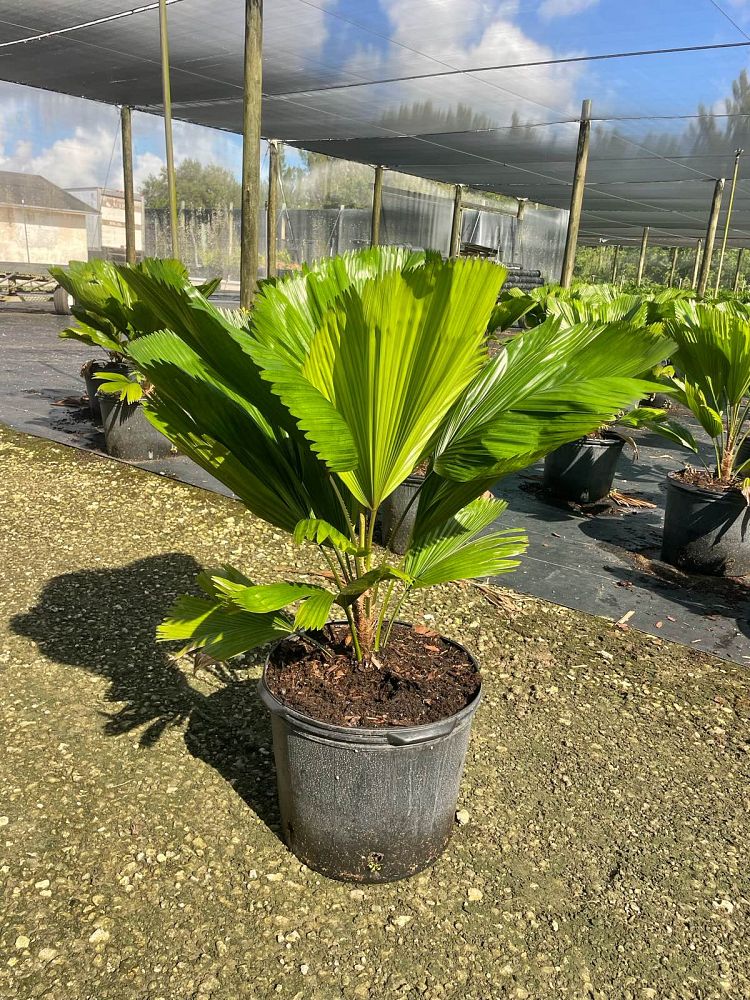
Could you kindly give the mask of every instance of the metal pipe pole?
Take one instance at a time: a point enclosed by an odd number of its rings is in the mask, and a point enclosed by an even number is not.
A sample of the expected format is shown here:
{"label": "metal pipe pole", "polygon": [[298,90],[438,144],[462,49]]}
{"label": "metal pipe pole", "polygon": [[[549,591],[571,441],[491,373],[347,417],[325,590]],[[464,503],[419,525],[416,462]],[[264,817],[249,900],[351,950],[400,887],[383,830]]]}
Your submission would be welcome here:
{"label": "metal pipe pole", "polygon": [[462,198],[463,185],[457,184],[455,188],[452,222],[449,250],[449,256],[452,258],[457,258],[460,252],[461,232]]}
{"label": "metal pipe pole", "polygon": [[711,266],[714,243],[725,182],[724,177],[716,180],[707,229],[704,251],[699,273],[697,289],[699,295],[705,295]]}
{"label": "metal pipe pole", "polygon": [[618,273],[618,259],[619,255],[620,247],[619,245],[615,245],[613,258],[611,280],[611,282],[613,285],[616,281]]}
{"label": "metal pipe pole", "polygon": [[163,108],[165,131],[166,164],[171,247],[173,257],[179,257],[177,210],[177,201],[172,131],[171,95],[169,60],[169,50],[166,0],[159,0],[159,20],[161,55]]}
{"label": "metal pipe pole", "polygon": [[266,271],[267,277],[275,277],[277,273],[277,242],[278,220],[278,191],[279,157],[278,140],[272,139],[269,143],[269,162],[267,216],[267,264]]}
{"label": "metal pipe pole", "polygon": [[639,259],[636,277],[636,285],[641,286],[646,258],[646,252],[648,243],[650,228],[649,226],[644,226]]}
{"label": "metal pipe pole", "polygon": [[733,292],[738,292],[739,284],[741,274],[742,260],[745,248],[741,247],[738,250],[737,260],[733,284]]}
{"label": "metal pipe pole", "polygon": [[724,260],[730,227],[736,188],[739,172],[739,167],[740,159],[744,150],[739,147],[735,152],[735,159],[728,206],[716,278],[715,291],[718,291],[720,284]]}
{"label": "metal pipe pole", "polygon": [[262,48],[263,0],[245,0],[245,21],[242,186],[240,282],[240,303],[245,308],[251,307],[257,283],[260,199],[260,153],[262,97]]}
{"label": "metal pipe pole", "polygon": [[131,265],[136,263],[137,257],[135,231],[135,210],[132,147],[132,131],[131,108],[124,104],[121,108],[121,125],[125,224],[125,238],[126,262]]}
{"label": "metal pipe pole", "polygon": [[564,256],[561,278],[561,285],[569,288],[573,277],[581,212],[583,200],[590,141],[590,132],[591,100],[583,100],[581,115],[573,183],[571,197],[571,203]]}
{"label": "metal pipe pole", "polygon": [[701,253],[703,241],[699,238],[696,242],[696,249],[693,272],[691,286],[694,290],[697,285],[697,281],[701,257]]}
{"label": "metal pipe pole", "polygon": [[678,255],[678,251],[679,249],[676,245],[673,250],[670,274],[668,283],[669,287],[673,287],[675,279],[677,265]]}
{"label": "metal pipe pole", "polygon": [[384,169],[382,165],[375,166],[375,172],[372,203],[371,230],[371,236],[370,245],[375,246],[379,245],[380,239],[380,223],[382,204],[382,188]]}

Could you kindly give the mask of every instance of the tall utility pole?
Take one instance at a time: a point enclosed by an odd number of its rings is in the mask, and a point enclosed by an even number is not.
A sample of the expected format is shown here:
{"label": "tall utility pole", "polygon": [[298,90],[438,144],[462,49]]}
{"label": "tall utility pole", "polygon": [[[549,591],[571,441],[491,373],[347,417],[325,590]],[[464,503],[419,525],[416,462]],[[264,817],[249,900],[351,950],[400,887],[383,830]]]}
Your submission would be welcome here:
{"label": "tall utility pole", "polygon": [[462,200],[462,196],[463,188],[461,184],[456,184],[455,189],[449,255],[452,258],[457,258],[460,252],[461,232]]}
{"label": "tall utility pole", "polygon": [[616,245],[615,244],[612,265],[611,282],[613,285],[616,281],[618,273],[618,260],[620,248],[620,245]]}
{"label": "tall utility pole", "polygon": [[646,252],[648,244],[650,230],[650,226],[645,226],[643,230],[639,260],[637,269],[636,282],[637,286],[641,286],[645,266],[646,256]]}
{"label": "tall utility pole", "polygon": [[699,295],[705,295],[711,266],[714,243],[725,182],[724,177],[716,180],[707,229],[704,251],[699,273],[697,289]]}
{"label": "tall utility pole", "polygon": [[131,108],[124,104],[121,108],[121,125],[125,222],[125,232],[126,262],[131,265],[136,263],[137,255],[135,233],[135,212],[132,151],[132,131]]}
{"label": "tall utility pole", "polygon": [[678,255],[678,251],[679,249],[676,245],[673,249],[671,266],[668,284],[670,288],[674,286],[677,265]]}
{"label": "tall utility pole", "polygon": [[528,198],[517,198],[518,202],[516,220],[516,236],[514,248],[514,260],[523,266],[524,257],[523,254],[523,236],[524,220],[526,208],[528,202]]}
{"label": "tall utility pole", "polygon": [[701,253],[703,241],[699,238],[696,242],[696,249],[693,272],[691,287],[694,289],[697,287],[697,283],[699,268],[701,260]]}
{"label": "tall utility pole", "polygon": [[268,141],[269,153],[269,163],[268,186],[266,248],[267,254],[266,273],[268,277],[275,277],[277,273],[277,246],[278,212],[279,145],[278,140],[272,139]]}
{"label": "tall utility pole", "polygon": [[590,141],[591,115],[591,100],[583,100],[571,198],[570,212],[561,278],[561,286],[569,288],[573,277],[581,213],[584,193]]}
{"label": "tall utility pole", "polygon": [[733,283],[733,292],[738,292],[742,266],[742,260],[745,248],[741,247],[738,250],[736,268]]}
{"label": "tall utility pole", "polygon": [[262,92],[262,48],[263,0],[245,0],[245,21],[242,186],[240,282],[240,302],[242,307],[251,308],[257,282],[260,202],[260,159]]}
{"label": "tall utility pole", "polygon": [[723,266],[729,233],[734,201],[737,182],[738,180],[740,159],[744,151],[743,149],[739,148],[735,150],[735,159],[728,206],[716,278],[715,291],[717,291],[720,285]]}
{"label": "tall utility pole", "polygon": [[380,244],[380,222],[382,203],[382,189],[384,169],[382,165],[376,165],[375,170],[372,204],[371,231],[371,236],[370,245],[374,247]]}
{"label": "tall utility pole", "polygon": [[163,107],[165,131],[166,163],[170,230],[171,253],[175,257],[179,257],[177,202],[172,131],[171,92],[169,58],[169,47],[167,17],[166,0],[159,0],[159,19],[161,54]]}

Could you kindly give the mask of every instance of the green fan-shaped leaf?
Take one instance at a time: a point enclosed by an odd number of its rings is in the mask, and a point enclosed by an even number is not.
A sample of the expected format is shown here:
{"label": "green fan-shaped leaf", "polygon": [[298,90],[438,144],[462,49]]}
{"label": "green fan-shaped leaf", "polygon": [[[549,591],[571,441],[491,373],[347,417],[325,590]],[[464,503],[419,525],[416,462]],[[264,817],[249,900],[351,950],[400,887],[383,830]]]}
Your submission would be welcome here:
{"label": "green fan-shaped leaf", "polygon": [[504,501],[482,497],[474,501],[445,522],[413,536],[402,567],[413,579],[413,587],[421,588],[452,581],[497,575],[514,569],[518,564],[516,557],[526,550],[529,541],[524,533],[513,529],[478,536],[501,515],[508,505]]}
{"label": "green fan-shaped leaf", "polygon": [[429,265],[410,272],[389,272],[377,281],[366,281],[360,290],[351,286],[325,314],[300,375],[319,395],[278,380],[274,386],[300,423],[321,458],[336,471],[354,496],[369,508],[376,508],[408,475],[424,455],[446,412],[486,359],[483,338],[490,311],[503,278],[502,270],[484,261],[466,260]]}
{"label": "green fan-shaped leaf", "polygon": [[384,580],[398,580],[408,584],[412,584],[412,578],[408,573],[396,567],[388,565],[381,565],[358,576],[346,585],[336,596],[336,603],[345,608],[352,604],[359,596],[370,590],[378,583]]}
{"label": "green fan-shaped leaf", "polygon": [[300,521],[295,527],[293,534],[294,541],[299,545],[306,541],[311,541],[319,545],[330,544],[340,551],[355,555],[360,553],[359,547],[352,542],[352,540],[326,521],[319,518],[308,518]]}
{"label": "green fan-shaped leaf", "polygon": [[319,586],[293,582],[286,582],[264,585],[244,586],[217,575],[211,579],[219,592],[238,607],[255,614],[277,611],[303,598],[319,594],[324,588]]}
{"label": "green fan-shaped leaf", "polygon": [[314,630],[321,629],[327,623],[331,607],[337,595],[326,590],[321,590],[320,592],[309,597],[301,604],[295,617],[294,624],[295,630]]}
{"label": "green fan-shaped leaf", "polygon": [[191,596],[183,596],[178,600],[157,630],[157,641],[179,640],[187,643],[189,649],[201,649],[216,659],[223,660],[284,637],[292,632],[292,626],[288,617],[274,612],[266,614],[252,614],[219,602]]}

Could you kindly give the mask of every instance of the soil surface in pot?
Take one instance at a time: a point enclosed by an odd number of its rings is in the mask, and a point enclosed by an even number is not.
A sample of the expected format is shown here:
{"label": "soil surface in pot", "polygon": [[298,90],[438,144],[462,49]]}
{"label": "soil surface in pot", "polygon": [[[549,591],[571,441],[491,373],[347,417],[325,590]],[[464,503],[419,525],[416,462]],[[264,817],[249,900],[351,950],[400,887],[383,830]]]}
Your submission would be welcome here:
{"label": "soil surface in pot", "polygon": [[265,677],[270,690],[287,707],[326,723],[339,726],[371,728],[398,726],[408,727],[435,722],[459,712],[474,698],[481,684],[479,671],[464,651],[425,627],[394,625],[388,646],[377,654],[377,661],[367,666],[358,664],[353,658],[348,628],[338,626],[332,629],[336,642],[331,642],[328,629],[317,637],[328,649],[328,658],[321,650],[296,640],[280,644],[270,658]]}
{"label": "soil surface in pot", "polygon": [[677,481],[719,494],[723,494],[740,490],[740,480],[736,477],[728,483],[720,482],[707,470],[688,467],[671,475]]}

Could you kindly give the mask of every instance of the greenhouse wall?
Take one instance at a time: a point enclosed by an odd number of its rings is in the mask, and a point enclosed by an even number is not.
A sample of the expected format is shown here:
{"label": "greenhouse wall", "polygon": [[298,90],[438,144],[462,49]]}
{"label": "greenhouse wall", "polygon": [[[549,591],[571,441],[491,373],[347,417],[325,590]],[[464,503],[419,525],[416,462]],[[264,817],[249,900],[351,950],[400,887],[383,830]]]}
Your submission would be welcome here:
{"label": "greenhouse wall", "polygon": [[[504,263],[540,270],[545,281],[559,280],[568,212],[529,205],[522,221],[504,212],[470,208],[463,209],[462,240],[497,250],[499,259]],[[369,246],[371,214],[370,208],[318,207],[312,208],[288,208],[280,213],[278,243],[279,269],[294,268],[321,258]],[[240,238],[240,211],[218,208],[214,209],[183,209],[178,214],[178,231],[181,257],[194,275],[221,274],[229,281],[239,280]],[[453,198],[421,191],[384,187],[381,222],[381,243],[449,252]],[[164,209],[147,209],[145,215],[145,253],[149,256],[170,256],[168,211]],[[266,252],[266,222],[264,211],[259,220],[259,253],[261,274],[265,274]]]}

